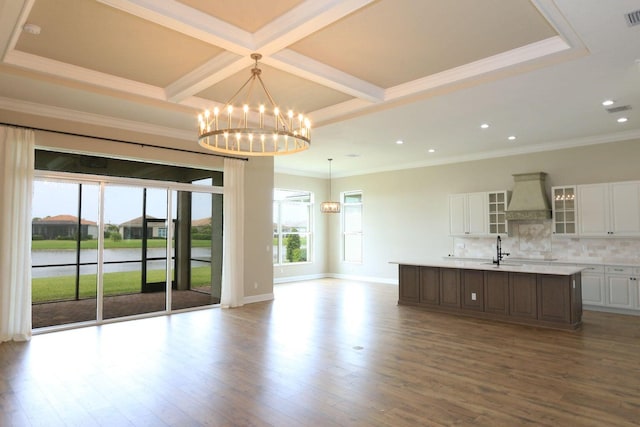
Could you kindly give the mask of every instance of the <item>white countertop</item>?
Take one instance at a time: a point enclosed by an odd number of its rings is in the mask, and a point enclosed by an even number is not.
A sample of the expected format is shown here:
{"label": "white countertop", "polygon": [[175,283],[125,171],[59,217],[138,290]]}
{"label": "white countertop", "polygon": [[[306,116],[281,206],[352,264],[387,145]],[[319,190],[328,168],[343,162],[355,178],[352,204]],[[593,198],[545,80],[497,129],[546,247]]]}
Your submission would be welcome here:
{"label": "white countertop", "polygon": [[[508,263],[520,264],[521,263],[528,264],[543,263],[551,265],[573,264],[587,266],[619,266],[640,268],[640,257],[628,257],[630,258],[610,257],[605,258],[603,257],[597,258],[593,257],[587,258],[555,258],[551,259],[539,258],[528,258],[506,257],[504,260]],[[491,261],[490,259],[467,257],[456,257],[450,255],[442,258],[445,259],[467,261],[486,262]]]}
{"label": "white countertop", "polygon": [[490,261],[486,261],[436,258],[424,258],[417,260],[412,260],[392,261],[393,264],[439,267],[465,269],[514,272],[541,274],[564,275],[571,275],[583,271],[583,267],[572,265],[551,265],[523,264],[516,261],[502,261],[498,267]]}

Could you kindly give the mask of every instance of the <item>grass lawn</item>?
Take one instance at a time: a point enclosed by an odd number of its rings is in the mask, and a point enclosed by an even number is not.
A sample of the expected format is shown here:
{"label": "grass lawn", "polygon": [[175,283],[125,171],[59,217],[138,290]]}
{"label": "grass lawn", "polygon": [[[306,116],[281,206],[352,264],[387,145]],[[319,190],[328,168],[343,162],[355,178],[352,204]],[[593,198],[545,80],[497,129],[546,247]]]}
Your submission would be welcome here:
{"label": "grass lawn", "polygon": [[[32,279],[32,302],[36,303],[75,299],[75,276],[61,276],[59,277],[38,278]],[[136,271],[127,272],[107,273],[103,274],[104,294],[106,296],[141,292],[141,271]],[[80,298],[96,298],[96,274],[80,275]],[[192,276],[191,287],[209,285],[211,272],[210,266],[192,268]],[[149,282],[161,282],[165,280],[165,270],[149,270],[147,274]]]}
{"label": "grass lawn", "polygon": [[[31,247],[33,251],[42,250],[76,250],[76,241],[66,240],[34,240]],[[142,248],[142,239],[134,239],[115,241],[108,239],[104,239],[104,245],[105,249],[129,248]],[[148,239],[148,248],[162,248],[166,247],[166,240],[160,239]],[[81,249],[97,249],[98,240],[86,240],[81,242]],[[211,241],[209,240],[192,240],[191,247],[211,247]]]}

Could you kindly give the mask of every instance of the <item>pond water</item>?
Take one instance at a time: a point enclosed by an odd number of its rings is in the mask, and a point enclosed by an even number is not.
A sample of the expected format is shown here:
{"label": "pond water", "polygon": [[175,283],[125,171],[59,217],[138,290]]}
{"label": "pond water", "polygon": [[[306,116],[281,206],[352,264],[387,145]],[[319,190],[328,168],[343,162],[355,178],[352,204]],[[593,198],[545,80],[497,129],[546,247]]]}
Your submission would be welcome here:
{"label": "pond water", "polygon": [[[103,269],[104,273],[131,271],[141,271],[141,249],[128,249],[104,249],[104,264]],[[32,267],[45,265],[76,263],[76,252],[72,250],[41,250],[32,252]],[[32,278],[59,276],[75,276],[76,266],[64,266],[62,267],[52,267],[32,268]],[[191,255],[192,259],[191,263],[192,267],[204,266],[209,263],[200,262],[196,259],[211,260],[211,248],[191,248]],[[97,263],[98,250],[94,249],[82,249],[80,253],[80,263]],[[154,248],[147,251],[147,258],[166,258],[166,248]],[[165,259],[147,262],[147,269],[160,270],[165,269]],[[97,265],[80,266],[80,274],[96,274]],[[114,264],[105,264],[116,261],[139,261]]]}

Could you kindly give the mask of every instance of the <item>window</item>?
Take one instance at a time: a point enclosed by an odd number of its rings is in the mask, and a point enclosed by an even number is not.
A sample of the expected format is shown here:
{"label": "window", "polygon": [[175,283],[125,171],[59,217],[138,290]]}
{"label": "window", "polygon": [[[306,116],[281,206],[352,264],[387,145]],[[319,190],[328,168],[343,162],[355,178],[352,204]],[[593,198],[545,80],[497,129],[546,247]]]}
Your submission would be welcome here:
{"label": "window", "polygon": [[311,260],[310,250],[311,246],[311,217],[313,197],[311,192],[294,190],[274,189],[273,216],[273,265],[307,262]]}
{"label": "window", "polygon": [[352,192],[346,192],[342,194],[343,212],[343,261],[348,262],[361,263],[363,251],[362,238],[362,191],[354,191]]}

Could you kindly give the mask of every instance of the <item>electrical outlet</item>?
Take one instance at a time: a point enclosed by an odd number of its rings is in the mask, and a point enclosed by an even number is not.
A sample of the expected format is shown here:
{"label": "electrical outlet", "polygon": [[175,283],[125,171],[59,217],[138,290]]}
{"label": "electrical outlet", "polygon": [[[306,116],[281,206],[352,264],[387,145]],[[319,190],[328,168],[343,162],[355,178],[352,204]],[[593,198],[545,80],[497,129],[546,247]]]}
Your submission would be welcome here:
{"label": "electrical outlet", "polygon": [[474,292],[475,293],[471,293],[471,297],[472,301],[476,301],[477,297],[476,293]]}

